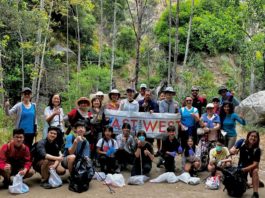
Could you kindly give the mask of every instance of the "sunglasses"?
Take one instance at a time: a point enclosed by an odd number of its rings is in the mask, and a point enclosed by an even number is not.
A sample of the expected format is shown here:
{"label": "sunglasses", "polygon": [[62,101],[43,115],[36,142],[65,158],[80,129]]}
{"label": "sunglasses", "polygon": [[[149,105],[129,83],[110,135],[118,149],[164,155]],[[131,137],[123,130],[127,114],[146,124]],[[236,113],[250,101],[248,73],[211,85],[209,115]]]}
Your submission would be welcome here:
{"label": "sunglasses", "polygon": [[192,102],[192,100],[186,100],[186,102]]}

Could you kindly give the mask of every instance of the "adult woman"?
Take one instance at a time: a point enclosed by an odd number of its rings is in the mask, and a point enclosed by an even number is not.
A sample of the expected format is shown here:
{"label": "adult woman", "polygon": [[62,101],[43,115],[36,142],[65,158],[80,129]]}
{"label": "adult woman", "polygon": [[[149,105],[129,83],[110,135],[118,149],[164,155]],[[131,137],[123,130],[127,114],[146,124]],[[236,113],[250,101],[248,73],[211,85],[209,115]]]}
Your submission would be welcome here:
{"label": "adult woman", "polygon": [[63,144],[64,130],[63,123],[64,113],[62,108],[61,107],[61,96],[58,94],[54,94],[50,97],[48,105],[45,109],[44,112],[45,122],[43,132],[43,139],[46,139],[49,125],[50,126],[54,126],[61,130],[57,132],[57,136],[56,140],[60,149]]}
{"label": "adult woman", "polygon": [[121,111],[138,112],[139,112],[139,103],[135,100],[134,99],[135,90],[132,88],[127,88],[126,91],[127,95],[127,99],[123,99],[120,104],[119,110]]}
{"label": "adult woman", "polygon": [[242,139],[237,142],[230,150],[231,155],[232,154],[236,154],[240,151],[239,161],[238,165],[245,174],[246,180],[247,178],[248,172],[252,178],[253,192],[252,198],[257,198],[259,197],[258,190],[259,187],[264,187],[264,184],[260,181],[259,180],[259,173],[258,175],[259,168],[259,164],[261,155],[261,151],[259,146],[260,140],[259,133],[256,131],[249,131],[247,135],[246,140]]}
{"label": "adult woman", "polygon": [[102,108],[102,104],[99,98],[93,98],[91,101],[92,105],[90,110],[91,114],[90,116],[91,132],[89,135],[89,139],[88,137],[91,147],[91,158],[93,158],[95,157],[96,149],[94,148],[100,138],[102,138],[103,127],[107,124],[106,120],[105,119],[104,108]]}
{"label": "adult woman", "polygon": [[25,135],[24,143],[31,148],[33,141],[34,137],[37,135],[36,120],[36,106],[35,104],[31,102],[31,98],[32,92],[30,88],[26,87],[21,91],[22,101],[18,103],[9,110],[10,105],[8,100],[5,104],[5,113],[9,116],[16,115],[15,128],[22,128],[25,133],[24,137]]}
{"label": "adult woman", "polygon": [[199,114],[198,109],[192,106],[193,99],[189,96],[188,95],[185,99],[185,102],[186,106],[181,108],[180,111],[181,117],[180,128],[181,126],[181,131],[180,135],[182,147],[185,147],[189,136],[192,136],[195,143],[196,145],[197,141],[196,124],[199,120]]}
{"label": "adult woman", "polygon": [[106,104],[108,105],[105,106],[106,109],[117,110],[119,109],[120,104],[119,97],[120,99],[120,94],[118,90],[117,89],[113,89],[108,95],[109,95],[109,98],[110,102]]}
{"label": "adult woman", "polygon": [[225,101],[222,106],[220,112],[221,128],[225,133],[226,131],[225,140],[225,146],[227,146],[229,150],[235,144],[237,135],[236,128],[236,121],[243,125],[247,124],[246,123],[241,114],[240,117],[238,114],[234,113],[234,107],[233,103],[229,102],[230,101]]}

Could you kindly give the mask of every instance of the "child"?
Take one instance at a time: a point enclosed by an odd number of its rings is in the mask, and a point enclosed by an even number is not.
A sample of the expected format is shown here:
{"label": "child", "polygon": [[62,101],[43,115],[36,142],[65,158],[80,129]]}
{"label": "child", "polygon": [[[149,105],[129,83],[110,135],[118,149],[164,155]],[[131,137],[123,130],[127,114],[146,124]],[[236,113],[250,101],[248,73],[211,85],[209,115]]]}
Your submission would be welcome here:
{"label": "child", "polygon": [[118,146],[116,140],[112,138],[113,132],[113,128],[109,126],[106,126],[104,130],[103,138],[100,139],[97,144],[97,152],[99,155],[98,159],[100,164],[101,170],[102,172],[109,173],[114,173],[115,171],[115,161],[116,163],[115,154],[116,150],[117,152]]}
{"label": "child", "polygon": [[188,172],[192,175],[190,176],[195,176],[197,172],[200,167],[201,163],[200,158],[200,152],[198,148],[196,147],[192,138],[193,137],[189,137],[187,141],[187,145],[184,150],[184,156],[183,160],[184,164],[184,171],[186,172]]}
{"label": "child", "polygon": [[[116,155],[118,162],[119,166],[117,170],[122,169],[126,169],[127,163],[132,164],[134,159],[134,153],[136,144],[135,143],[134,139],[130,133],[131,127],[129,123],[124,123],[122,127],[122,131],[123,133],[118,135],[116,138],[117,143],[118,145],[118,149],[116,153]],[[118,170],[117,172],[119,172]]]}
{"label": "child", "polygon": [[167,173],[168,172],[175,172],[175,157],[177,153],[182,153],[182,148],[179,143],[179,142],[176,138],[176,130],[175,126],[169,126],[167,129],[167,136],[165,140],[163,140],[161,152],[165,167]]}
{"label": "child", "polygon": [[135,154],[135,159],[133,167],[131,172],[131,176],[140,175],[148,175],[150,172],[152,168],[152,162],[154,158],[153,152],[153,148],[151,144],[146,141],[146,135],[145,131],[141,130],[137,132],[137,148],[134,154]]}

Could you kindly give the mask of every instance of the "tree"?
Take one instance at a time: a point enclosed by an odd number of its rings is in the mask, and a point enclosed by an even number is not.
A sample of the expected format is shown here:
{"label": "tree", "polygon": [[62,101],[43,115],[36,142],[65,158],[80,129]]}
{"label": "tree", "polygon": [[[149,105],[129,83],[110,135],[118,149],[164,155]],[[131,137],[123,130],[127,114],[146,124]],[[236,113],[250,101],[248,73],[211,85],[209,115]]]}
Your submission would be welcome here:
{"label": "tree", "polygon": [[172,8],[172,4],[171,0],[169,0],[169,20],[168,18],[169,24],[169,36],[168,51],[168,75],[167,80],[168,84],[171,84],[171,70],[172,72],[171,67],[171,45],[172,47],[171,40],[171,34],[172,18],[172,11],[171,13]]}
{"label": "tree", "polygon": [[117,4],[116,0],[114,0],[114,7],[113,22],[113,28],[112,43],[112,49],[111,62],[110,77],[110,91],[112,90],[113,86],[113,71],[115,60],[115,47],[116,33],[117,29],[116,31],[116,13],[117,7],[116,3]]}

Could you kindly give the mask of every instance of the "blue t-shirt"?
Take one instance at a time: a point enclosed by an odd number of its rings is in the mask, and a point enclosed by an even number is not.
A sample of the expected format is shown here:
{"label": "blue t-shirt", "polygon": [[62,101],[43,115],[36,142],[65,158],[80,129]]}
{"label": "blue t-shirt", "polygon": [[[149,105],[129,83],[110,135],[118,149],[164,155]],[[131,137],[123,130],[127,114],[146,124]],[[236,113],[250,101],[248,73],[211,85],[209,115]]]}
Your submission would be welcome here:
{"label": "blue t-shirt", "polygon": [[233,113],[231,114],[226,114],[226,116],[222,124],[222,128],[226,133],[227,131],[227,136],[229,137],[233,137],[237,136],[236,129],[235,130],[236,125],[236,121],[243,125],[247,124],[246,123],[245,120],[240,118],[237,113]]}
{"label": "blue t-shirt", "polygon": [[214,123],[220,123],[220,119],[219,115],[215,114],[213,115],[211,119],[210,120],[207,116],[207,113],[204,113],[202,116],[202,121],[205,123],[207,123],[206,127],[210,129],[214,128]]}
{"label": "blue t-shirt", "polygon": [[[75,137],[73,134],[69,134],[66,138],[65,147],[65,153],[63,154],[68,155],[69,155],[68,150],[68,149],[72,147]],[[90,151],[89,142],[87,140],[83,140],[86,141],[86,144],[82,154],[83,157],[90,157]],[[79,141],[81,142],[78,142],[76,150],[74,154],[76,155],[80,154],[80,151],[83,141]]]}
{"label": "blue t-shirt", "polygon": [[187,109],[186,107],[182,107],[180,110],[181,116],[181,123],[187,127],[191,127],[195,126],[195,122],[196,123],[194,118],[193,118],[191,114],[194,113],[194,114],[198,114],[198,109],[194,107],[190,108],[192,109]]}
{"label": "blue t-shirt", "polygon": [[20,128],[24,129],[24,132],[29,134],[33,134],[34,132],[35,115],[35,109],[33,104],[30,105],[32,106],[28,109],[23,105],[25,104],[22,104],[22,108],[21,117],[19,125],[19,129]]}

